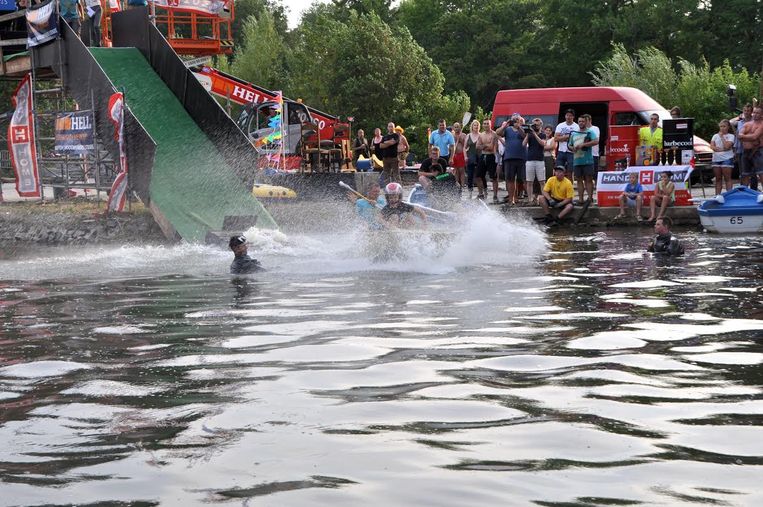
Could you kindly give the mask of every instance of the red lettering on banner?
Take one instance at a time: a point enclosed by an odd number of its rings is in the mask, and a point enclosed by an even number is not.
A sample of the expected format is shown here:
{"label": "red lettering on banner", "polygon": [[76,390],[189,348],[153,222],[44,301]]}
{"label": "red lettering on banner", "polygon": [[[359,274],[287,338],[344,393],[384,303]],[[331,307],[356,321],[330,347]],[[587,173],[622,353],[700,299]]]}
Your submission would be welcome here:
{"label": "red lettering on banner", "polygon": [[653,180],[654,172],[652,171],[640,171],[639,174],[639,179],[641,184],[644,185],[649,185],[653,184]]}

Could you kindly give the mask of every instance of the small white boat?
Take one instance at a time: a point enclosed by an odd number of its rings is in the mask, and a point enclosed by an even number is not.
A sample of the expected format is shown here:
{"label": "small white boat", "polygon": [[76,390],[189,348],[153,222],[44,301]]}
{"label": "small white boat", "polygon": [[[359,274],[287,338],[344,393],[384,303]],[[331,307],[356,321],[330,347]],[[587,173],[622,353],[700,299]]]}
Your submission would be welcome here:
{"label": "small white boat", "polygon": [[758,233],[763,232],[763,193],[752,190],[746,187],[738,186],[713,198],[704,201],[698,208],[701,224],[708,232],[727,233]]}

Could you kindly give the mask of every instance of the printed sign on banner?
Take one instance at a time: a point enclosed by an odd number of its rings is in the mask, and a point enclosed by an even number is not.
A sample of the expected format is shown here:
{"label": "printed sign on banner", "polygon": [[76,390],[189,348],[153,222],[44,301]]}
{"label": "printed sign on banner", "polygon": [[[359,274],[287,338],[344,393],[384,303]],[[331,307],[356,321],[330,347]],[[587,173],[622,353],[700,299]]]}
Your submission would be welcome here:
{"label": "printed sign on banner", "polygon": [[33,47],[47,42],[56,38],[59,34],[57,20],[58,22],[57,2],[54,0],[48,0],[48,2],[28,8],[25,14],[28,34],[27,47]]}
{"label": "printed sign on banner", "polygon": [[114,138],[118,143],[120,159],[120,171],[112,185],[109,195],[107,206],[110,211],[123,211],[125,206],[127,195],[128,185],[127,172],[128,171],[124,133],[124,97],[122,93],[116,92],[110,97],[108,105],[110,118],[115,127]]}
{"label": "printed sign on banner", "polygon": [[16,177],[16,188],[19,195],[23,197],[40,197],[40,180],[38,171],[34,138],[34,123],[32,103],[32,93],[31,74],[27,74],[19,85],[12,99],[15,109],[8,128],[8,145],[12,164]]}
{"label": "printed sign on banner", "polygon": [[55,129],[55,151],[59,153],[63,153],[84,155],[93,152],[95,147],[94,143],[93,118],[91,112],[67,112],[57,114]]}
{"label": "printed sign on banner", "polygon": [[640,126],[626,125],[609,126],[609,136],[607,144],[607,171],[616,170],[616,164],[620,164],[623,168],[635,162],[636,146],[639,144],[638,133]]}
{"label": "printed sign on banner", "polygon": [[693,168],[690,164],[679,166],[631,166],[622,171],[598,172],[596,192],[597,196],[597,206],[602,207],[619,207],[619,197],[628,181],[630,173],[638,173],[639,179],[644,191],[644,204],[648,204],[654,192],[655,186],[660,177],[660,173],[668,171],[672,172],[671,179],[675,186],[675,206],[691,206],[688,183]]}

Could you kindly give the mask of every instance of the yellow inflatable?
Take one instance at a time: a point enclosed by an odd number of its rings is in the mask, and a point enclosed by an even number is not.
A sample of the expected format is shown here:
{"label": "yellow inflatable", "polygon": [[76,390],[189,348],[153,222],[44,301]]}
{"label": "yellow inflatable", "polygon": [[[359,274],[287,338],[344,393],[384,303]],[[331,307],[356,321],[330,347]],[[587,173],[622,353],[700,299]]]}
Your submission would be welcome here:
{"label": "yellow inflatable", "polygon": [[286,187],[263,184],[255,184],[252,191],[252,195],[257,198],[289,199],[293,199],[297,197],[297,195],[295,191]]}

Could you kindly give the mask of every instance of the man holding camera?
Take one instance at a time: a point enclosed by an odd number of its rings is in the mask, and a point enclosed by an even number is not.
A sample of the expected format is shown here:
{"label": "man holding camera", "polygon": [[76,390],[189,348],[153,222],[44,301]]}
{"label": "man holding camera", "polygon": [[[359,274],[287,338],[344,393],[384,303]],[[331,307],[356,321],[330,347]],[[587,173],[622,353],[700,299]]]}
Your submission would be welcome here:
{"label": "man holding camera", "polygon": [[[517,184],[521,187],[525,173],[525,162],[527,157],[525,139],[527,135],[524,129],[524,119],[518,113],[514,113],[510,120],[503,122],[501,126],[496,131],[496,135],[504,137],[504,146],[503,165],[504,177],[506,184],[506,189],[508,194],[504,202],[511,205],[516,204],[515,195]],[[494,196],[494,202],[498,202]]]}

